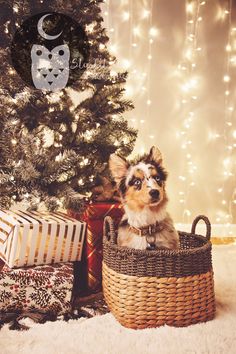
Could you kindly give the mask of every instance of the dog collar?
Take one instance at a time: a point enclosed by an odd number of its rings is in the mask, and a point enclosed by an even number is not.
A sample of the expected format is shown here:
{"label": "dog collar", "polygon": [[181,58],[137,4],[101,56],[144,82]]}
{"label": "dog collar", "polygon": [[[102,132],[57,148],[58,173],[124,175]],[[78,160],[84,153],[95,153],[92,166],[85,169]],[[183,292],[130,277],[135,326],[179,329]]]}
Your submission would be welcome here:
{"label": "dog collar", "polygon": [[154,223],[156,224],[152,224],[142,227],[139,228],[129,225],[129,230],[136,234],[137,235],[142,237],[145,236],[151,236],[157,233],[162,231],[164,229],[164,225],[162,223],[158,222]]}

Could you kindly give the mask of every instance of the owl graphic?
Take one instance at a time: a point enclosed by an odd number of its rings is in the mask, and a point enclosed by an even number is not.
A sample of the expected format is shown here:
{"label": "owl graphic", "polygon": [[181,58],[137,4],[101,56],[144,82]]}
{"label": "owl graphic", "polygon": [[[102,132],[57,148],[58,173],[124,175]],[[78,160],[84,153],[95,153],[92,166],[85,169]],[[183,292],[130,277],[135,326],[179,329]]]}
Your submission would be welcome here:
{"label": "owl graphic", "polygon": [[69,67],[70,51],[68,45],[65,44],[54,47],[50,52],[45,46],[34,44],[31,50],[31,58],[32,62],[31,67],[31,72],[34,85],[38,89],[50,91],[54,92],[62,89],[66,87],[68,81],[69,75]]}

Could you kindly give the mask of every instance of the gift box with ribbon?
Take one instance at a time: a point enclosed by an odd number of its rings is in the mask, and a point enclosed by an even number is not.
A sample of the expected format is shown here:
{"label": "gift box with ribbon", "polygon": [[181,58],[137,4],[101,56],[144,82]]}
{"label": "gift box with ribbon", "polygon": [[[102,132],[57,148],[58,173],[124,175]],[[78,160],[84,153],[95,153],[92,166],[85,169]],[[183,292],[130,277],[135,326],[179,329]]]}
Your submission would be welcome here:
{"label": "gift box with ribbon", "polygon": [[72,210],[67,211],[69,215],[77,219],[82,220],[87,223],[87,228],[84,245],[82,260],[77,266],[77,275],[79,279],[78,286],[80,291],[89,293],[100,291],[102,286],[102,256],[103,234],[103,224],[104,218],[108,215],[112,217],[117,227],[124,213],[121,203],[95,202],[94,203],[88,204],[83,214],[82,214]]}
{"label": "gift box with ribbon", "polygon": [[4,262],[6,262],[10,268],[17,267],[72,261],[80,260],[81,258],[86,225],[85,223],[74,219],[63,213],[58,212],[54,213],[35,212],[0,210],[0,256]]}

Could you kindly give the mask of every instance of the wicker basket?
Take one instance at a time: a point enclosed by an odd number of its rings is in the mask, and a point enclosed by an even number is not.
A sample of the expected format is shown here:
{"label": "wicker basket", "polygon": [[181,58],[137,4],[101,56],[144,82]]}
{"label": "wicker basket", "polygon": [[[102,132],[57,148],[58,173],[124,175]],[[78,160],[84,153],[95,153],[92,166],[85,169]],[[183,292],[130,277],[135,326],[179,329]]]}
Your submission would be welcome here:
{"label": "wicker basket", "polygon": [[[179,232],[180,240],[180,250],[138,250],[117,246],[117,234],[114,229],[113,222],[110,217],[106,217],[104,223],[103,256],[103,289],[105,299],[111,311],[119,322],[126,327],[136,329],[161,326],[165,324],[180,327],[210,320],[214,318],[215,312],[215,301],[210,237],[211,227],[208,219],[204,216],[198,216],[193,223],[191,233]],[[201,218],[206,224],[206,237],[195,234],[196,225]]]}

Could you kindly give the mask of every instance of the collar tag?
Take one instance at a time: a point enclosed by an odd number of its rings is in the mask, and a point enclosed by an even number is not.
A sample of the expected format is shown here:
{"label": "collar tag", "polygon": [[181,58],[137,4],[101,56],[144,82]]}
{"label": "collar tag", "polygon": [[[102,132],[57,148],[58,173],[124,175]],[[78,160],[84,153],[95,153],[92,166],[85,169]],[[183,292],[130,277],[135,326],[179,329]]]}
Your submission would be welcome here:
{"label": "collar tag", "polygon": [[156,248],[155,244],[149,244],[149,242],[146,249],[149,250],[155,250]]}
{"label": "collar tag", "polygon": [[147,237],[146,235],[146,240],[148,245],[147,248],[151,250],[151,249],[155,249],[156,247],[155,243],[156,239],[156,237],[154,236],[148,235]]}

